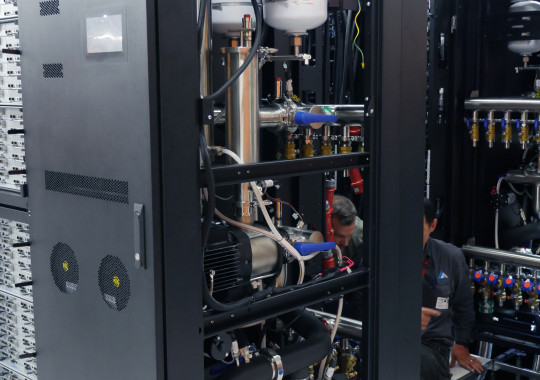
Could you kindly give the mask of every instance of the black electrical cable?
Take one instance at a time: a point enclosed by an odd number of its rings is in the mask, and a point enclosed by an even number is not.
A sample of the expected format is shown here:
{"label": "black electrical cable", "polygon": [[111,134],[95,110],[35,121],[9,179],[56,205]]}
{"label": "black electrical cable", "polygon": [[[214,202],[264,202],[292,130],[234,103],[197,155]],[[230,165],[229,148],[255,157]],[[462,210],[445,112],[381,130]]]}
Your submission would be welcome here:
{"label": "black electrical cable", "polygon": [[197,22],[198,30],[200,31],[203,26],[204,19],[206,10],[206,5],[207,7],[208,0],[201,0],[199,10],[198,20]]}
{"label": "black electrical cable", "polygon": [[[206,246],[215,208],[215,182],[211,166],[206,139],[201,132],[200,141],[201,149],[201,154],[205,168],[205,173],[207,180],[207,187],[208,191],[207,208],[205,217],[202,228],[202,243],[203,251]],[[263,35],[263,28],[262,13],[256,0],[251,0],[256,18],[256,37],[252,47],[248,56],[240,68],[215,92],[205,97],[204,100],[214,100],[223,94],[243,72],[251,62],[255,55],[262,41]],[[246,305],[253,301],[251,296],[232,303],[222,303],[213,298],[209,291],[206,279],[203,271],[202,279],[203,287],[203,298],[206,304],[211,308],[218,311],[229,311]],[[262,294],[267,292],[258,292]],[[201,11],[203,5],[201,3]]]}
{"label": "black electrical cable", "polygon": [[251,62],[257,52],[259,47],[261,44],[263,36],[263,26],[262,13],[256,0],[251,0],[253,7],[255,15],[256,21],[256,31],[255,29],[256,37],[249,54],[244,62],[234,74],[215,92],[209,95],[204,98],[206,100],[214,100],[224,94],[225,92],[233,83],[243,72]]}
{"label": "black electrical cable", "polygon": [[298,314],[294,319],[285,325],[280,328],[276,328],[276,329],[269,328],[269,331],[274,332],[280,332],[285,330],[291,327],[292,324],[294,323],[301,317],[304,310],[304,309],[297,311]]}
{"label": "black electrical cable", "polygon": [[335,56],[333,71],[334,88],[333,101],[335,104],[339,104],[339,98],[342,84],[341,79],[340,71],[343,66],[344,46],[344,19],[342,11],[336,11],[336,24],[335,29],[336,33],[335,42]]}
{"label": "black electrical cable", "polygon": [[345,30],[345,38],[343,48],[343,60],[341,68],[342,71],[341,84],[339,92],[339,104],[343,104],[346,87],[348,70],[349,65],[350,45],[351,40],[352,42],[351,33],[351,26],[355,26],[352,20],[352,11],[350,10],[348,11],[344,11],[344,16],[346,13]]}
{"label": "black electrical cable", "polygon": [[[203,252],[206,246],[212,221],[214,217],[215,207],[215,181],[212,170],[211,163],[206,140],[204,133],[201,130],[200,137],[200,151],[204,166],[204,170],[207,182],[207,193],[208,191],[206,210],[205,216],[201,230],[202,245]],[[214,310],[219,311],[229,311],[246,305],[254,301],[254,297],[248,297],[232,303],[222,303],[213,298],[209,291],[205,275],[203,270],[202,276],[203,290],[203,298],[205,303]],[[267,290],[256,293],[258,297],[266,297],[271,291],[271,287]],[[204,254],[202,257],[202,264],[204,268]]]}
{"label": "black electrical cable", "polygon": [[323,60],[322,58],[323,66],[323,97],[324,103],[329,104],[331,101],[330,95],[331,81],[330,44],[330,20],[333,20],[333,13],[334,12],[330,11],[327,20],[325,24],[324,29]]}
{"label": "black electrical cable", "polygon": [[[201,0],[198,17],[197,23],[198,37],[198,45],[201,50],[203,46],[204,30],[205,26],[206,8],[208,5],[209,0]],[[211,16],[209,16],[209,20],[206,21],[210,23],[211,23]]]}
{"label": "black electrical cable", "polygon": [[207,242],[212,221],[213,221],[215,209],[215,181],[211,165],[211,161],[209,156],[207,144],[204,132],[200,132],[200,151],[204,166],[204,170],[207,183],[207,189],[208,193],[205,217],[203,223],[201,230],[201,234],[202,242],[201,244],[203,251],[206,247]]}
{"label": "black electrical cable", "polygon": [[231,195],[227,197],[224,197],[218,196],[216,193],[215,198],[219,199],[223,201],[229,201],[233,199],[233,195]]}
{"label": "black electrical cable", "polygon": [[354,103],[356,98],[356,90],[355,92],[357,77],[357,70],[359,62],[360,54],[356,48],[353,54],[354,56],[353,61],[351,85],[351,103]]}
{"label": "black electrical cable", "polygon": [[274,323],[276,319],[275,317],[266,320],[262,328],[257,336],[257,340],[255,342],[257,347],[262,347],[262,343],[264,338],[268,332],[270,328],[270,325]]}
{"label": "black electrical cable", "polygon": [[[204,170],[207,182],[207,189],[208,193],[205,217],[203,223],[201,231],[202,245],[203,252],[206,246],[212,221],[214,217],[215,205],[215,181],[212,170],[211,163],[205,136],[202,131],[200,134],[200,151],[204,166]],[[210,293],[205,276],[204,270],[202,275],[203,291],[203,298],[206,304],[211,308],[218,311],[229,311],[248,304],[252,302],[251,298],[245,298],[233,303],[224,304],[214,299]],[[204,254],[202,259],[204,267]]]}
{"label": "black electrical cable", "polygon": [[313,284],[328,280],[337,276],[344,275],[341,271],[337,271],[326,274],[322,277],[318,277],[315,279],[305,283],[304,284],[292,285],[285,287],[269,287],[250,296],[231,303],[223,303],[215,299],[210,293],[206,279],[203,272],[202,278],[203,288],[203,300],[210,308],[216,311],[231,311],[236,309],[267,298],[273,295],[277,295],[289,292],[298,289],[306,287]]}

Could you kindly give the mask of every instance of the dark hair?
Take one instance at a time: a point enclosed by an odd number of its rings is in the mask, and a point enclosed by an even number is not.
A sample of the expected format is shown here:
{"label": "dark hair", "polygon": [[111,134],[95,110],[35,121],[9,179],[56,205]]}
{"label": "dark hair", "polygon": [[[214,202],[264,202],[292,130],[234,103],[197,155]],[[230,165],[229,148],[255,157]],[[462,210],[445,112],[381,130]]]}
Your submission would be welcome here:
{"label": "dark hair", "polygon": [[424,198],[424,215],[427,223],[431,225],[434,219],[437,218],[437,212],[436,207],[433,201],[429,200],[431,199]]}
{"label": "dark hair", "polygon": [[336,217],[341,225],[347,226],[355,222],[356,217],[357,213],[355,206],[351,200],[343,196],[339,195],[335,195],[333,201],[333,206],[332,218]]}

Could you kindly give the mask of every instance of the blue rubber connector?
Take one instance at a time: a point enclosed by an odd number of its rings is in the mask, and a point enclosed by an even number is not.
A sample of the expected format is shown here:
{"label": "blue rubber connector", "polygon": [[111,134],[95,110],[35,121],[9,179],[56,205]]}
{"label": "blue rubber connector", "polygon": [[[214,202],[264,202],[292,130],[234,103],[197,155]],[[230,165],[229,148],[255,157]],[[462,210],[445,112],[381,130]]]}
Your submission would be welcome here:
{"label": "blue rubber connector", "polygon": [[534,121],[534,129],[537,134],[539,131],[539,120],[537,117]]}
{"label": "blue rubber connector", "polygon": [[522,125],[521,119],[517,119],[516,122],[516,128],[519,132],[521,129],[521,123]]}
{"label": "blue rubber connector", "polygon": [[487,283],[490,285],[495,285],[499,282],[498,281],[499,276],[497,274],[493,273],[491,273],[487,278]]}
{"label": "blue rubber connector", "polygon": [[470,131],[472,130],[471,124],[471,120],[468,116],[465,120],[467,129]]}
{"label": "blue rubber connector", "polygon": [[533,281],[530,281],[530,279],[528,279],[522,283],[522,290],[525,291],[532,291],[534,289],[535,285]]}
{"label": "blue rubber connector", "polygon": [[485,277],[483,272],[482,270],[478,270],[473,273],[473,280],[477,282],[481,282]]}
{"label": "blue rubber connector", "polygon": [[505,288],[512,288],[514,285],[516,281],[516,279],[510,277],[506,277],[504,280],[503,285]]}
{"label": "blue rubber connector", "polygon": [[294,116],[294,122],[299,125],[305,125],[313,123],[328,123],[337,122],[337,116],[333,115],[316,114],[312,114],[307,112],[296,112]]}
{"label": "blue rubber connector", "polygon": [[299,252],[301,256],[305,256],[314,252],[328,250],[332,249],[336,247],[336,243],[334,242],[312,243],[302,243],[298,242],[294,244],[294,248]]}
{"label": "blue rubber connector", "polygon": [[488,131],[489,129],[489,125],[488,118],[484,118],[484,127],[485,131]]}
{"label": "blue rubber connector", "polygon": [[504,118],[502,118],[501,121],[501,128],[504,133],[505,131],[506,123],[506,119]]}

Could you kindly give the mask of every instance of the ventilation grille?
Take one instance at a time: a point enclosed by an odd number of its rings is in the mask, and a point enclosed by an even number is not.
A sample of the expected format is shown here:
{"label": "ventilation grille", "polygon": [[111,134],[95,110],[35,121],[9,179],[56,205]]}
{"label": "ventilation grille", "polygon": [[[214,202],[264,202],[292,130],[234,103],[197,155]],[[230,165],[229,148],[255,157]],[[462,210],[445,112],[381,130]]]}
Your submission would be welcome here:
{"label": "ventilation grille", "polygon": [[204,259],[204,263],[205,273],[209,289],[211,288],[210,273],[211,270],[215,270],[213,291],[217,292],[230,289],[235,287],[241,282],[239,251],[238,246],[235,245],[226,247],[214,249],[210,249],[205,252]]}
{"label": "ventilation grille", "polygon": [[60,14],[59,4],[59,0],[53,0],[49,1],[39,2],[40,8],[40,16],[48,16],[53,15]]}
{"label": "ventilation grille", "polygon": [[43,77],[46,78],[62,78],[64,77],[63,72],[63,64],[59,63],[54,63],[52,64],[43,64]]}
{"label": "ventilation grille", "polygon": [[66,244],[61,242],[54,245],[50,259],[51,272],[56,286],[64,293],[74,293],[77,289],[79,278],[79,267],[73,250]]}
{"label": "ventilation grille", "polygon": [[45,171],[45,186],[47,190],[70,194],[109,201],[128,204],[128,182],[101,178],[78,175],[49,171]]}
{"label": "ventilation grille", "polygon": [[130,296],[130,281],[125,267],[119,258],[114,256],[108,255],[102,260],[98,274],[99,286],[104,300],[110,308],[120,311],[126,307]]}

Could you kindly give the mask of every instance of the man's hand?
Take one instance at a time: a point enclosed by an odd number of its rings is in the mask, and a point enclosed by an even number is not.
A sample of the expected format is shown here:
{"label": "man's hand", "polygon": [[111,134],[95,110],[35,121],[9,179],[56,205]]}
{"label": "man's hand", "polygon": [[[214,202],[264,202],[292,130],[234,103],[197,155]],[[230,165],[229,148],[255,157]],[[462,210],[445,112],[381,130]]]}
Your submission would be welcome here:
{"label": "man's hand", "polygon": [[480,361],[474,357],[471,356],[467,347],[458,344],[454,344],[452,348],[451,357],[451,362],[450,367],[455,367],[456,360],[463,368],[465,368],[471,372],[475,372],[480,373],[484,370]]}
{"label": "man's hand", "polygon": [[423,307],[422,308],[422,309],[421,330],[424,331],[427,327],[432,317],[438,317],[440,314],[440,312],[434,309]]}

